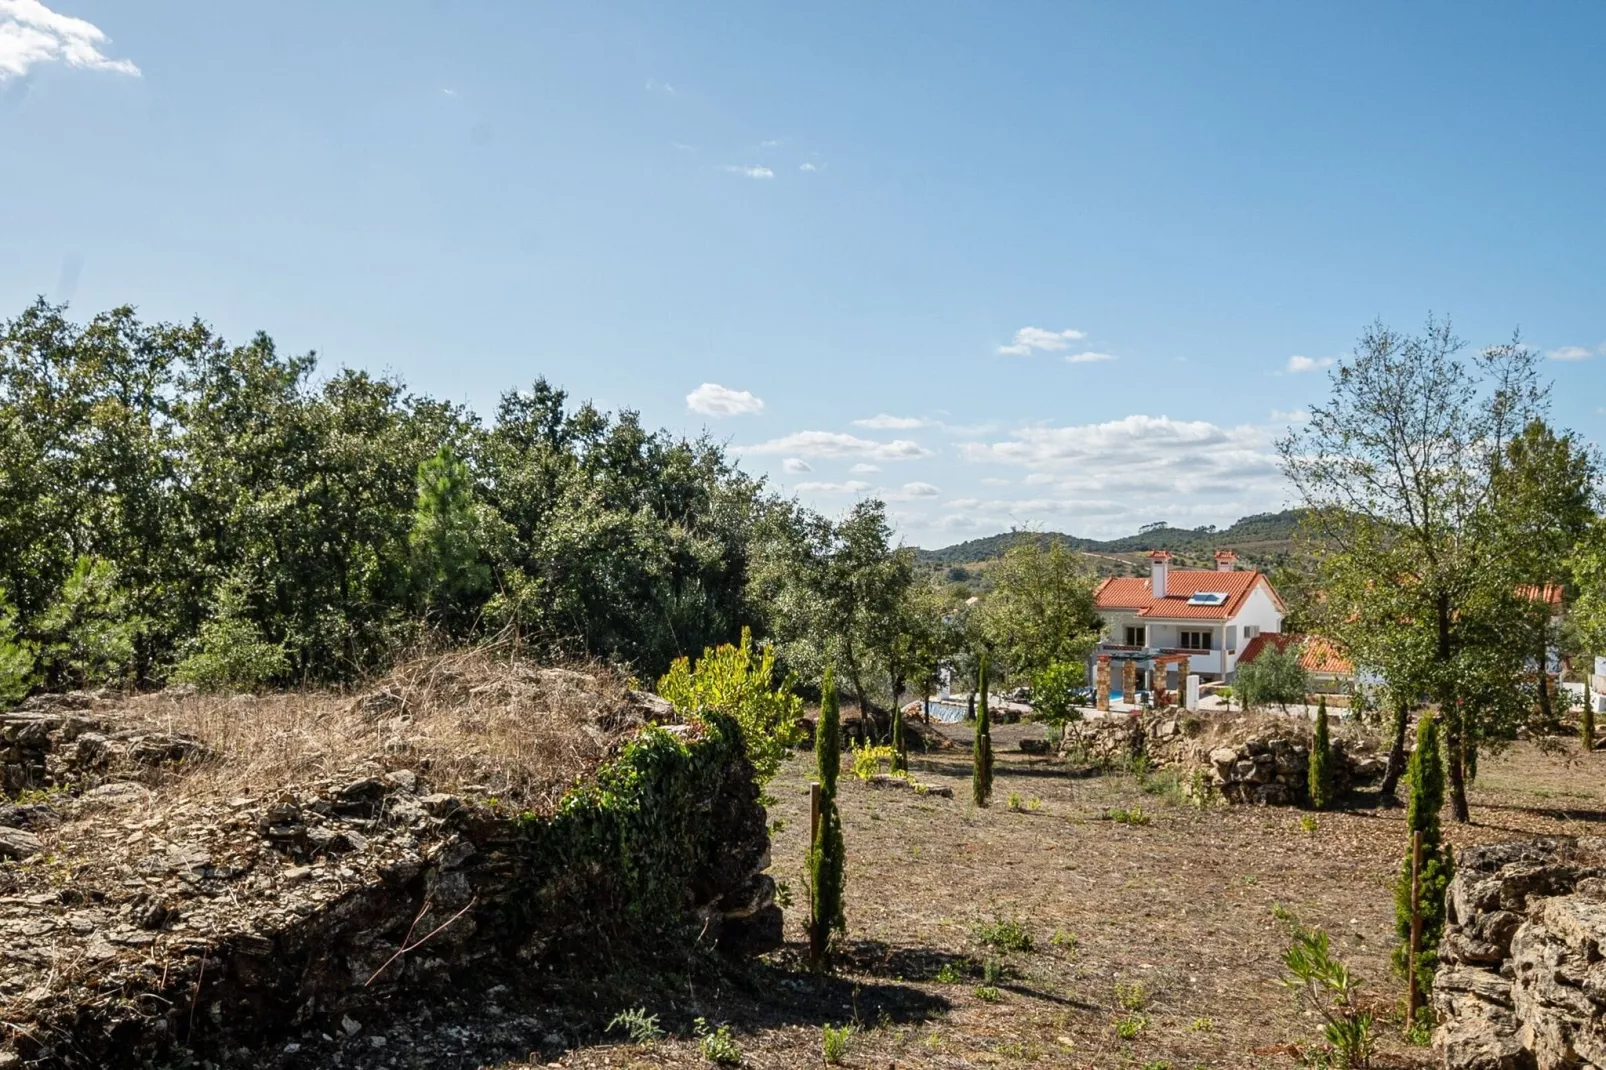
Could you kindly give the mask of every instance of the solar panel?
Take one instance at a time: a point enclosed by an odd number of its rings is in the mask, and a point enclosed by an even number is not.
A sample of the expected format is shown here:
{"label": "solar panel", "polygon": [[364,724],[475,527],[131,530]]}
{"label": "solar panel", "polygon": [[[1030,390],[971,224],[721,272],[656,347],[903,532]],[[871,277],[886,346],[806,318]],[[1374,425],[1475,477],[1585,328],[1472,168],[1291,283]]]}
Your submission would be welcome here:
{"label": "solar panel", "polygon": [[1188,605],[1222,605],[1228,600],[1229,594],[1221,592],[1197,592],[1188,598]]}

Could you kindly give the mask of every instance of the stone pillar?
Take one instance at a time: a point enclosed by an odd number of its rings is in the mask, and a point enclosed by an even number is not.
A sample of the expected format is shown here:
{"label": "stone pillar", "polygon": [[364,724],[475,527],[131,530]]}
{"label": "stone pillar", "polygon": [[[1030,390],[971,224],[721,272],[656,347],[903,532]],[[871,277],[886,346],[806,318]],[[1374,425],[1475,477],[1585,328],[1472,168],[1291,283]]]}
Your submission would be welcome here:
{"label": "stone pillar", "polygon": [[1185,705],[1186,697],[1187,679],[1190,672],[1190,658],[1184,654],[1177,664],[1178,673],[1177,678],[1177,690],[1173,704],[1179,706]]}
{"label": "stone pillar", "polygon": [[1123,701],[1130,705],[1135,705],[1137,701],[1136,697],[1137,685],[1137,665],[1135,659],[1127,659],[1123,664]]}
{"label": "stone pillar", "polygon": [[1104,654],[1098,656],[1095,675],[1096,697],[1096,706],[1098,710],[1108,712],[1110,708],[1110,655]]}

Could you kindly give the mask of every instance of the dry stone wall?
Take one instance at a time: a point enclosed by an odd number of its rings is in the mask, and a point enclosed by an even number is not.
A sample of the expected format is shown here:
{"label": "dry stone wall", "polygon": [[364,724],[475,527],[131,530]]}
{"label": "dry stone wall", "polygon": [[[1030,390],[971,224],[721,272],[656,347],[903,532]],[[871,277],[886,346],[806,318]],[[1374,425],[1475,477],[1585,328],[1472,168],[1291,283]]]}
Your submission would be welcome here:
{"label": "dry stone wall", "polygon": [[[115,712],[75,698],[0,715],[8,798],[0,801],[0,1068],[137,1066],[183,1047],[223,1065],[262,1067],[480,1065],[450,1020],[431,1025],[431,1008],[469,995],[487,1033],[506,1032],[506,1058],[537,1049],[551,1024],[505,1012],[528,977],[578,961],[598,965],[650,952],[677,930],[713,942],[734,955],[778,947],[782,921],[770,876],[766,819],[755,781],[730,722],[666,726],[623,755],[654,771],[653,777],[621,775],[615,791],[583,790],[546,818],[506,813],[492,800],[431,790],[429,773],[377,755],[340,775],[232,798],[157,799],[151,788],[173,764],[203,756],[198,740],[120,727]],[[636,827],[663,844],[690,845],[684,858],[655,874],[647,848],[620,854]],[[649,696],[640,696],[648,720],[668,714]],[[399,1046],[413,1061],[391,1062]],[[647,812],[667,800],[672,813]]]}
{"label": "dry stone wall", "polygon": [[[1192,774],[1185,781],[1193,791],[1209,790],[1231,803],[1293,805],[1306,798],[1311,725],[1291,718],[1213,717],[1172,708],[1154,713],[1111,714],[1068,723],[1062,741],[1060,753],[1100,764],[1122,767],[1141,757],[1154,767],[1175,766]],[[1385,765],[1366,740],[1340,739],[1333,742],[1335,782],[1342,792],[1381,778]]]}
{"label": "dry stone wall", "polygon": [[1606,838],[1555,838],[1466,848],[1460,853],[1447,896],[1447,922],[1432,999],[1440,1023],[1434,1034],[1434,1048],[1448,1070],[1583,1070],[1606,1067]]}

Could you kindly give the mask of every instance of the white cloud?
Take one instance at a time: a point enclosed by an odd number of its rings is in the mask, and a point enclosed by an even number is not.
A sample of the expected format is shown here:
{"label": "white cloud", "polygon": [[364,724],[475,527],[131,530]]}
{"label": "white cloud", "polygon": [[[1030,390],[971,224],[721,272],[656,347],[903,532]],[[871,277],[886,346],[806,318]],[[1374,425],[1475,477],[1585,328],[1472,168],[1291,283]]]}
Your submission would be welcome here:
{"label": "white cloud", "polygon": [[807,473],[813,471],[812,466],[800,458],[786,458],[782,463],[782,467],[785,472],[793,474],[798,474]]}
{"label": "white cloud", "polygon": [[1056,332],[1034,327],[1023,327],[1016,332],[1011,344],[999,347],[997,351],[1000,355],[1030,355],[1035,352],[1058,352],[1067,349],[1072,342],[1083,340],[1086,336],[1083,331],[1068,329]]}
{"label": "white cloud", "polygon": [[681,142],[673,142],[672,147],[679,151],[696,153],[696,146]]}
{"label": "white cloud", "polygon": [[859,494],[871,489],[871,484],[860,481],[847,481],[842,483],[832,482],[803,482],[796,485],[794,489],[800,493],[827,494]]}
{"label": "white cloud", "polygon": [[1564,346],[1549,351],[1547,355],[1550,360],[1568,362],[1585,360],[1599,353],[1606,353],[1606,343],[1594,350],[1580,346]]}
{"label": "white cloud", "polygon": [[453,98],[458,97],[459,93],[456,89],[443,87],[441,90],[442,95]]}
{"label": "white cloud", "polygon": [[1330,366],[1335,362],[1332,357],[1312,358],[1300,355],[1295,355],[1288,358],[1286,369],[1288,373],[1293,374],[1310,372]]}
{"label": "white cloud", "polygon": [[870,418],[857,419],[853,421],[854,425],[875,430],[910,430],[930,426],[931,422],[921,418],[909,417],[898,417],[882,413]]}
{"label": "white cloud", "polygon": [[883,442],[870,440],[842,432],[818,431],[801,431],[772,440],[744,447],[736,447],[736,452],[764,454],[790,454],[818,459],[841,459],[860,457],[871,460],[890,461],[912,460],[930,456],[932,451],[910,440],[898,440]]}
{"label": "white cloud", "polygon": [[0,0],[0,82],[25,75],[37,64],[63,62],[72,67],[104,71],[137,77],[142,73],[132,61],[108,58],[100,49],[110,40],[97,26],[85,20],[56,13],[37,0]]}
{"label": "white cloud", "polygon": [[727,165],[722,169],[729,173],[738,174],[751,179],[774,179],[774,172],[771,168],[764,166],[753,166]]}
{"label": "white cloud", "polygon": [[882,470],[878,465],[860,462],[853,465],[849,470],[851,474],[876,474]]}
{"label": "white cloud", "polygon": [[760,142],[758,147],[764,149],[778,147],[781,143],[781,141],[777,139],[767,139]]}
{"label": "white cloud", "polygon": [[1284,410],[1273,409],[1270,413],[1270,419],[1275,422],[1298,423],[1304,423],[1310,421],[1310,413],[1304,409]]}
{"label": "white cloud", "polygon": [[705,382],[685,397],[688,410],[704,415],[718,417],[762,413],[765,403],[750,392],[734,390],[718,384]]}
{"label": "white cloud", "polygon": [[918,498],[935,497],[941,493],[939,488],[929,483],[916,481],[903,484],[902,490],[905,495]]}
{"label": "white cloud", "polygon": [[646,91],[662,93],[668,95],[674,95],[677,91],[672,84],[649,79],[645,84]]}
{"label": "white cloud", "polygon": [[799,170],[805,172],[816,172],[820,170],[820,167],[811,162],[805,162],[799,166]]}
{"label": "white cloud", "polygon": [[983,485],[994,486],[1007,486],[1011,485],[1011,480],[1005,478],[995,477],[983,477],[980,481]]}
{"label": "white cloud", "polygon": [[1110,361],[1116,359],[1112,354],[1087,351],[1068,355],[1064,358],[1066,362],[1074,364]]}

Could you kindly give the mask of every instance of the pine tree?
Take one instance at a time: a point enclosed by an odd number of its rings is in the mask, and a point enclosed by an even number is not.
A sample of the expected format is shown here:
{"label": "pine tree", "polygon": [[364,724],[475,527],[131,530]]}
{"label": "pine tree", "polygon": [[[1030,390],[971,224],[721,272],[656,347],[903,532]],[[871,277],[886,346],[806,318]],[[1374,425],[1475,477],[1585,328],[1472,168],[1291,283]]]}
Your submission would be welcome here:
{"label": "pine tree", "polygon": [[[1437,960],[1437,950],[1445,922],[1445,893],[1454,863],[1450,849],[1441,839],[1440,814],[1445,798],[1445,775],[1437,719],[1432,713],[1425,713],[1419,722],[1417,738],[1407,769],[1409,792],[1407,815],[1408,836],[1420,831],[1423,843],[1418,905],[1422,920],[1421,945],[1417,960],[1418,988],[1425,996],[1430,989]],[[1411,896],[1412,846],[1408,838],[1402,872],[1396,888],[1396,929],[1401,941],[1393,955],[1395,968],[1404,975],[1408,966],[1412,911]]]}
{"label": "pine tree", "polygon": [[38,653],[38,646],[19,636],[15,609],[8,600],[4,588],[0,588],[0,704],[10,705],[25,697],[37,681],[35,670]]}
{"label": "pine tree", "polygon": [[436,613],[460,612],[490,587],[490,570],[481,558],[477,537],[472,478],[467,465],[456,457],[450,447],[442,445],[435,455],[419,463],[416,475],[416,499],[409,541],[414,584],[427,609]]}
{"label": "pine tree", "polygon": [[1328,808],[1333,800],[1334,791],[1332,771],[1332,761],[1328,714],[1324,697],[1319,702],[1315,725],[1314,737],[1309,756],[1308,782],[1311,807],[1320,810]]}
{"label": "pine tree", "polygon": [[810,890],[810,956],[815,969],[823,968],[827,963],[831,932],[845,933],[844,899],[845,883],[845,851],[840,818],[835,801],[841,758],[841,730],[838,700],[832,671],[828,668],[823,681],[821,711],[815,737],[815,753],[821,792],[819,820],[809,858]]}
{"label": "pine tree", "polygon": [[973,749],[973,794],[975,805],[985,808],[989,803],[992,791],[993,769],[993,758],[990,736],[990,722],[988,704],[988,661],[985,653],[980,656],[978,672],[976,727]]}

